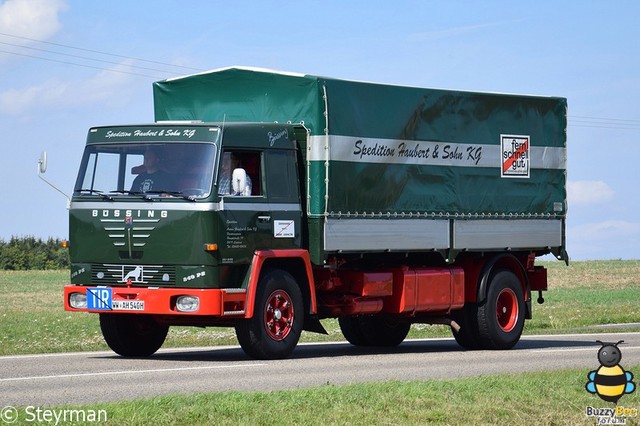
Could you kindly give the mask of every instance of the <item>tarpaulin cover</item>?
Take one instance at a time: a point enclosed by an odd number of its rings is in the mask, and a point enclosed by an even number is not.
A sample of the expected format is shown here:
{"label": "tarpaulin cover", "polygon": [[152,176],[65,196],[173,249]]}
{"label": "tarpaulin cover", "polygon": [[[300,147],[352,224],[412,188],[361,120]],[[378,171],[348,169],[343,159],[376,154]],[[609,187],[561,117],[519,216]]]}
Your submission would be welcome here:
{"label": "tarpaulin cover", "polygon": [[[311,216],[342,217],[346,215],[366,215],[378,217],[401,214],[428,217],[563,217],[566,213],[566,102],[565,98],[469,92],[397,86],[341,80],[316,76],[243,68],[230,68],[153,83],[156,120],[248,121],[255,122],[303,122],[312,132],[306,159],[310,162],[310,200],[308,209]],[[327,177],[329,187],[327,199],[325,181]]]}

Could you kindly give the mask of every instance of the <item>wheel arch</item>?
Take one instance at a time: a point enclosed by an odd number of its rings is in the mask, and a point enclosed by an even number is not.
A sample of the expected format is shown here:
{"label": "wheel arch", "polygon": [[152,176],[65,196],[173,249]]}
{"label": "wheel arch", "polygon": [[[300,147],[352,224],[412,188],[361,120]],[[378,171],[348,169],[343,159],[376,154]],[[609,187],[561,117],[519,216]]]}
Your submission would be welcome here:
{"label": "wheel arch", "polygon": [[510,253],[502,253],[494,256],[485,263],[480,273],[478,281],[477,298],[477,303],[481,304],[486,301],[487,293],[492,276],[499,270],[507,270],[513,272],[521,283],[523,292],[525,299],[525,318],[531,319],[531,293],[529,281],[525,268],[521,261],[514,255]]}
{"label": "wheel arch", "polygon": [[276,269],[280,269],[291,274],[298,285],[302,294],[305,314],[305,316],[313,315],[317,313],[317,307],[315,295],[315,285],[313,277],[309,255],[306,250],[263,250],[255,252],[248,274],[247,295],[245,311],[245,318],[249,318],[253,317],[257,288],[261,278],[270,270]]}

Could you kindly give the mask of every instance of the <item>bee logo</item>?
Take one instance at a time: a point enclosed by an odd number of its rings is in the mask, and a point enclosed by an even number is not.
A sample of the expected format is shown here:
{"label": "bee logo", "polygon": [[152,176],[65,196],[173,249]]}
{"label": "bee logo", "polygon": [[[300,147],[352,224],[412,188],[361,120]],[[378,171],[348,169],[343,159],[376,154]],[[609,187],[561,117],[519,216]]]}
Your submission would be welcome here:
{"label": "bee logo", "polygon": [[598,359],[601,365],[599,368],[588,373],[588,381],[585,386],[586,390],[590,393],[598,395],[602,400],[616,404],[619,399],[625,394],[630,394],[634,392],[637,387],[633,381],[633,374],[624,370],[619,364],[622,358],[621,352],[618,346],[622,341],[615,343],[609,343],[598,341],[602,346],[598,352]]}

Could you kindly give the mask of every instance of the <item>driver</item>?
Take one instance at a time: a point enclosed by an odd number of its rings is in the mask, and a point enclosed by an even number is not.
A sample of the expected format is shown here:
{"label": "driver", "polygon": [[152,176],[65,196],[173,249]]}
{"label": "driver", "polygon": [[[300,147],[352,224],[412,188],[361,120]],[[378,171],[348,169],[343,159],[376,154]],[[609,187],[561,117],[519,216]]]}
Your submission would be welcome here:
{"label": "driver", "polygon": [[138,175],[133,182],[131,189],[132,192],[167,191],[171,188],[166,187],[169,180],[166,172],[161,170],[161,159],[157,148],[149,147],[144,154],[144,160],[143,164],[144,168],[144,172]]}

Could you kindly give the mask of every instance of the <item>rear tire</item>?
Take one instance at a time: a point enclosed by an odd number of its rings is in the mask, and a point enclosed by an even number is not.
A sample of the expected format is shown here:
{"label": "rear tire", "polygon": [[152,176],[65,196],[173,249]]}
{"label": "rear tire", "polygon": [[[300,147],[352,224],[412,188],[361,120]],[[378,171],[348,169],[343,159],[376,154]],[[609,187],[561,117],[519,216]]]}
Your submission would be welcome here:
{"label": "rear tire", "polygon": [[350,343],[355,346],[368,346],[367,341],[364,336],[361,329],[360,324],[359,317],[351,316],[346,317],[339,317],[338,322],[342,333],[346,340]]}
{"label": "rear tire", "polygon": [[523,290],[521,282],[513,272],[506,270],[499,270],[492,276],[487,293],[486,301],[478,307],[478,334],[480,346],[485,349],[510,349],[518,342],[523,331],[525,318],[525,306]]}
{"label": "rear tire", "polygon": [[104,339],[109,347],[116,353],[125,357],[146,357],[152,355],[161,347],[164,342],[168,332],[169,326],[159,324],[153,316],[147,315],[123,314],[99,314],[100,326]]}
{"label": "rear tire", "polygon": [[411,323],[378,316],[370,315],[346,317],[339,317],[339,324],[344,337],[352,344],[358,346],[392,347],[397,346],[404,341],[410,329]]}
{"label": "rear tire", "polygon": [[301,291],[294,278],[287,272],[277,269],[268,272],[260,279],[256,293],[255,307],[253,317],[238,322],[235,328],[238,341],[247,355],[257,359],[279,359],[286,358],[295,349],[303,329],[304,314],[303,301]]}
{"label": "rear tire", "polygon": [[460,330],[456,332],[452,327],[452,333],[457,343],[466,350],[474,350],[479,348],[479,339],[476,322],[477,320],[477,305],[470,303],[465,305],[462,309],[453,312],[451,318],[460,326]]}

